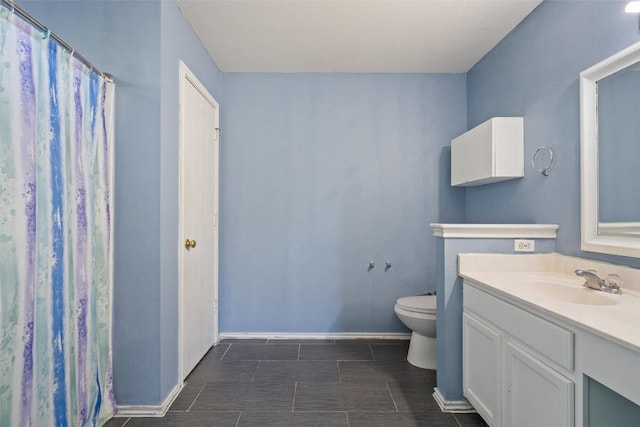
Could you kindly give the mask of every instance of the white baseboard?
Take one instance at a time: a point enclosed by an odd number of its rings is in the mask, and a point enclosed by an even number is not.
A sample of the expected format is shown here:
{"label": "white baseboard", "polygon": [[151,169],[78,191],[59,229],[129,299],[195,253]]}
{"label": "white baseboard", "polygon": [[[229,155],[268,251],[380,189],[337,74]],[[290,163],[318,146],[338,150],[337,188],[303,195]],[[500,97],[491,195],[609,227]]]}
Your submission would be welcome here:
{"label": "white baseboard", "polygon": [[459,400],[445,400],[437,387],[434,390],[433,396],[436,401],[443,412],[456,413],[474,413],[476,412],[472,405],[465,399]]}
{"label": "white baseboard", "polygon": [[163,417],[166,413],[173,402],[181,391],[184,385],[182,384],[177,384],[168,395],[162,403],[161,405],[118,405],[118,411],[115,417]]}
{"label": "white baseboard", "polygon": [[220,339],[287,339],[296,340],[307,339],[311,340],[316,339],[320,340],[325,339],[368,339],[391,340],[410,340],[411,333],[369,333],[361,332],[325,333],[264,333],[242,332],[220,332]]}

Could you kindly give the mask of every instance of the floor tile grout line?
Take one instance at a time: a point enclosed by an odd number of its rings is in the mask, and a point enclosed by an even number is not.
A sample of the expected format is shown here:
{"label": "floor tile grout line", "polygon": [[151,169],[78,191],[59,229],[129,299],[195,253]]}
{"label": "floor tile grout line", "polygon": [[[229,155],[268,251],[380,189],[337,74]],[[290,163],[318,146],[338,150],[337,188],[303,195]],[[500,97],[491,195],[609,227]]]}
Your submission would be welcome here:
{"label": "floor tile grout line", "polygon": [[300,361],[301,347],[302,344],[298,344],[298,355],[297,360]]}
{"label": "floor tile grout line", "polygon": [[223,360],[226,355],[230,349],[232,345],[231,342],[225,351],[222,356],[219,360]]}
{"label": "floor tile grout line", "polygon": [[189,412],[202,392],[207,383],[205,382],[202,386],[198,393],[194,399],[191,404],[187,409],[186,412]]}
{"label": "floor tile grout line", "polygon": [[399,412],[397,405],[393,396],[393,394],[390,389],[387,381],[385,381],[385,385],[388,391],[393,403],[397,413],[398,412]]}
{"label": "floor tile grout line", "polygon": [[452,414],[455,420],[459,427],[462,427],[462,425],[455,415],[456,414]]}
{"label": "floor tile grout line", "polygon": [[291,411],[294,412],[295,412],[295,405],[297,389],[298,381],[295,381],[294,386],[294,391],[293,396],[292,407]]}
{"label": "floor tile grout line", "polygon": [[[297,414],[317,414],[315,413],[330,414],[344,413],[348,411],[342,410],[326,410],[310,409],[308,410],[299,410],[294,412]],[[257,411],[255,412],[272,413],[288,413],[287,411],[277,410],[271,410],[269,411]],[[384,413],[384,411],[354,411],[357,412],[380,412]],[[385,411],[388,413],[396,413],[393,411]]]}
{"label": "floor tile grout line", "polygon": [[338,371],[339,379],[339,383],[341,383],[343,382],[342,379],[340,365],[340,361],[336,360],[337,367]]}
{"label": "floor tile grout line", "polygon": [[261,362],[263,361],[259,360],[258,360],[256,364],[256,366],[253,374],[251,378],[250,383],[254,383],[254,380]]}
{"label": "floor tile grout line", "polygon": [[237,419],[235,425],[235,427],[238,427],[242,414],[243,411],[240,411]]}
{"label": "floor tile grout line", "polygon": [[345,411],[346,419],[347,423],[347,427],[350,427],[349,416],[348,411]]}
{"label": "floor tile grout line", "polygon": [[373,349],[371,345],[372,344],[368,344],[368,346],[374,361],[376,361],[375,352],[374,354]]}
{"label": "floor tile grout line", "polygon": [[130,417],[120,426],[123,427],[131,420],[131,417]]}

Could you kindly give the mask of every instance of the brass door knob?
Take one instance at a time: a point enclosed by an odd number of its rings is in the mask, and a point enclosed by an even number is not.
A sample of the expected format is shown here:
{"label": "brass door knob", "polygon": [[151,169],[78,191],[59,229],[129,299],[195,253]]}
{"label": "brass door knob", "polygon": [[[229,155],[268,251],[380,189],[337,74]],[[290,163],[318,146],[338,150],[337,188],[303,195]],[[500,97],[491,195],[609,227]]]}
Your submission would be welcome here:
{"label": "brass door knob", "polygon": [[186,249],[195,248],[196,246],[196,240],[192,240],[186,239],[185,243],[185,247]]}

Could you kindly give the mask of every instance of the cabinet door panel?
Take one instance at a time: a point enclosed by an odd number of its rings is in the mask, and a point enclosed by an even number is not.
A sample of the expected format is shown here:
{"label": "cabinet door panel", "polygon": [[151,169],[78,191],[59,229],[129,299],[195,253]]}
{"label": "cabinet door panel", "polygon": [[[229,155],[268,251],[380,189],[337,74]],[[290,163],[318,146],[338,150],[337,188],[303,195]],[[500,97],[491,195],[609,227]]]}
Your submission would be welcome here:
{"label": "cabinet door panel", "polygon": [[521,427],[574,427],[574,386],[573,382],[533,357],[523,349],[513,342],[508,342],[505,348],[505,378],[506,382],[505,399],[505,425]]}
{"label": "cabinet door panel", "polygon": [[501,402],[502,398],[501,359],[501,335],[481,320],[465,312],[463,316],[463,391],[465,396],[490,426],[495,427],[501,426]]}

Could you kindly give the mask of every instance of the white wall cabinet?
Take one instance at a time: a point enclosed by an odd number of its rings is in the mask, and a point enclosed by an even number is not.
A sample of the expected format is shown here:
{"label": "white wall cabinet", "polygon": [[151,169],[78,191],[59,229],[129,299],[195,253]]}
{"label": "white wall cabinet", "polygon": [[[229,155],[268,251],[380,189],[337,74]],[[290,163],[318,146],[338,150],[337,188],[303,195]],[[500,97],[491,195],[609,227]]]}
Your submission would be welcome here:
{"label": "white wall cabinet", "polygon": [[524,176],[524,148],[523,117],[496,117],[490,119],[452,140],[451,145],[451,186],[473,186],[517,178]]}
{"label": "white wall cabinet", "polygon": [[570,378],[573,367],[573,353],[574,338],[572,332],[490,295],[465,283],[464,291],[463,338],[463,394],[491,427],[574,427],[574,383]]}

